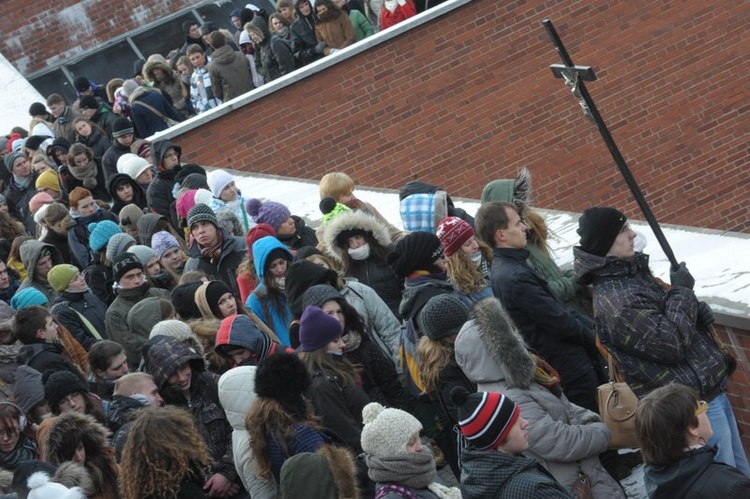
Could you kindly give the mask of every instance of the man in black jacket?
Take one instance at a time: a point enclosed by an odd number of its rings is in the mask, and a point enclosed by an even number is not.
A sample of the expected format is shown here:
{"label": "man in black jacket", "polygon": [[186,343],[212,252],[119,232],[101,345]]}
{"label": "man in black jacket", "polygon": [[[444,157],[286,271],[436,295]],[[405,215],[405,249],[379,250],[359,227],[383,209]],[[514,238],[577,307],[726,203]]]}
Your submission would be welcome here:
{"label": "man in black jacket", "polygon": [[578,405],[597,412],[596,389],[601,382],[589,355],[595,356],[595,337],[593,320],[569,308],[552,292],[547,283],[526,264],[529,253],[525,248],[527,240],[526,227],[513,204],[502,202],[492,202],[481,205],[476,217],[477,234],[486,243],[492,246],[494,259],[491,274],[491,284],[494,295],[499,298],[531,348],[558,371],[564,392],[570,401]]}

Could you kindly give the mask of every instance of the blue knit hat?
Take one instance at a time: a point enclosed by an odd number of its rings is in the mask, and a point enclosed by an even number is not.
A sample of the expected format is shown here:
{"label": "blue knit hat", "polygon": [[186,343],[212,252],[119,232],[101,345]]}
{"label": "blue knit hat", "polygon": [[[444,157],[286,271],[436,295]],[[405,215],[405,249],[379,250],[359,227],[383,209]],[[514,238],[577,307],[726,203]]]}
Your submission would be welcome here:
{"label": "blue knit hat", "polygon": [[39,290],[33,287],[28,287],[17,292],[11,299],[11,307],[17,311],[22,310],[31,306],[45,306],[49,304],[48,298]]}
{"label": "blue knit hat", "polygon": [[116,234],[123,232],[117,223],[108,220],[99,222],[88,224],[89,236],[89,246],[94,251],[99,251],[106,247],[111,237]]}
{"label": "blue knit hat", "polygon": [[159,231],[152,236],[151,243],[151,247],[160,259],[164,253],[173,247],[180,248],[179,242],[177,240],[169,231]]}

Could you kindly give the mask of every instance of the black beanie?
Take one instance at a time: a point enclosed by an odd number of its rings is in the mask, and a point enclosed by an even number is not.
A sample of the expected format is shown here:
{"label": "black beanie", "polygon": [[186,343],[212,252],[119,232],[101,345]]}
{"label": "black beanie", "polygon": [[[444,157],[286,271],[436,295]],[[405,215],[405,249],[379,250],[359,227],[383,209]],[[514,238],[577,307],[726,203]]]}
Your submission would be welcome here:
{"label": "black beanie", "polygon": [[610,207],[593,207],[584,211],[579,220],[579,225],[577,232],[581,238],[580,244],[581,249],[587,253],[599,256],[605,256],[611,247],[624,224],[626,223],[627,219],[620,211]]}
{"label": "black beanie", "polygon": [[134,254],[125,252],[119,255],[114,259],[112,267],[113,271],[113,275],[115,282],[119,282],[122,277],[128,272],[135,269],[139,269],[143,272],[143,265]]}
{"label": "black beanie", "polygon": [[231,294],[231,291],[227,285],[222,281],[212,281],[208,283],[206,290],[206,300],[213,314],[217,317],[222,317],[219,308],[219,300],[224,294],[229,293]]}
{"label": "black beanie", "polygon": [[302,305],[305,292],[312,286],[319,284],[329,284],[336,287],[338,279],[338,275],[336,271],[316,264],[308,260],[299,260],[292,263],[288,268],[285,279],[285,295],[291,311],[295,318],[300,318],[304,309]]}
{"label": "black beanie", "polygon": [[301,419],[306,419],[307,405],[303,396],[311,385],[311,380],[309,372],[303,362],[296,354],[280,352],[266,357],[258,366],[255,374],[254,387],[256,394],[260,397],[268,398],[278,401],[284,410]]}
{"label": "black beanie", "polygon": [[86,382],[79,376],[65,369],[58,371],[46,371],[43,377],[43,381],[45,398],[54,414],[59,414],[58,404],[67,396],[74,393],[82,393],[87,394],[89,391]]}
{"label": "black beanie", "polygon": [[124,117],[118,117],[114,122],[112,126],[112,136],[115,138],[134,133],[134,126],[130,120]]}
{"label": "black beanie", "polygon": [[38,150],[42,143],[50,137],[37,135],[33,135],[28,137],[24,145],[27,149],[34,150]]}
{"label": "black beanie", "polygon": [[435,234],[423,231],[416,231],[408,234],[397,243],[393,251],[387,255],[386,259],[395,273],[401,278],[405,278],[417,270],[421,270],[435,272],[434,261],[443,256],[443,249],[439,239]]}
{"label": "black beanie", "polygon": [[77,77],[74,81],[74,88],[79,92],[83,92],[91,88],[90,82],[89,82],[87,78],[83,77]]}
{"label": "black beanie", "polygon": [[458,333],[462,327],[469,319],[469,312],[467,307],[456,295],[449,293],[445,293],[433,297],[428,300],[417,317],[417,325],[422,333],[429,338],[433,340],[437,340]]}
{"label": "black beanie", "polygon": [[265,273],[268,273],[271,265],[273,261],[279,258],[282,258],[290,262],[292,261],[292,257],[287,249],[283,248],[273,248],[269,253],[265,261]]}
{"label": "black beanie", "polygon": [[96,98],[92,95],[85,95],[80,98],[79,104],[79,109],[92,109],[99,110],[99,104]]}
{"label": "black beanie", "polygon": [[200,319],[202,315],[195,301],[195,291],[204,283],[201,281],[195,281],[178,285],[173,290],[171,294],[171,300],[174,307],[180,318],[186,321],[192,319]]}

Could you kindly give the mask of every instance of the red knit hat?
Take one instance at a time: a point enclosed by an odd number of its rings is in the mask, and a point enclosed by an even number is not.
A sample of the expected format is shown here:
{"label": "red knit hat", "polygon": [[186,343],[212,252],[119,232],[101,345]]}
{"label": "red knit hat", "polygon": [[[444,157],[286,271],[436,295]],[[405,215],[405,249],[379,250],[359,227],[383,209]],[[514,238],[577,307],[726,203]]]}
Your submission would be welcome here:
{"label": "red knit hat", "polygon": [[458,386],[451,391],[451,398],[458,410],[459,428],[466,440],[479,450],[494,449],[504,442],[520,415],[520,408],[511,400],[503,394],[495,392],[486,392],[470,393],[462,387]]}
{"label": "red knit hat", "polygon": [[267,236],[276,237],[276,232],[272,226],[268,224],[264,223],[259,223],[251,228],[248,232],[246,236],[246,242],[250,261],[253,261],[252,249],[253,243],[262,238]]}
{"label": "red knit hat", "polygon": [[437,228],[436,234],[440,240],[446,257],[451,255],[458,251],[465,242],[476,234],[470,224],[460,218],[451,216],[443,219],[439,224]]}

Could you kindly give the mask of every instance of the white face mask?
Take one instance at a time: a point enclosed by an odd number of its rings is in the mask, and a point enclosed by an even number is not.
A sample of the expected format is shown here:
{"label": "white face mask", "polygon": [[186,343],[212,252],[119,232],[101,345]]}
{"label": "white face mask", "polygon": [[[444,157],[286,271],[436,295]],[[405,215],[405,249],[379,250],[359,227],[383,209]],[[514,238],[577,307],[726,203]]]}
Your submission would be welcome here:
{"label": "white face mask", "polygon": [[339,357],[340,357],[344,354],[343,353],[342,351],[327,351],[328,354],[333,355]]}
{"label": "white face mask", "polygon": [[274,281],[276,285],[279,290],[284,291],[285,289],[285,276],[281,276],[283,277],[275,278]]}
{"label": "white face mask", "polygon": [[369,243],[366,243],[361,246],[357,248],[353,249],[348,249],[348,253],[352,259],[359,261],[363,261],[370,257],[370,248]]}
{"label": "white face mask", "polygon": [[481,250],[479,250],[470,256],[470,257],[472,261],[473,262],[477,265],[481,264],[482,259],[482,255],[483,257]]}

